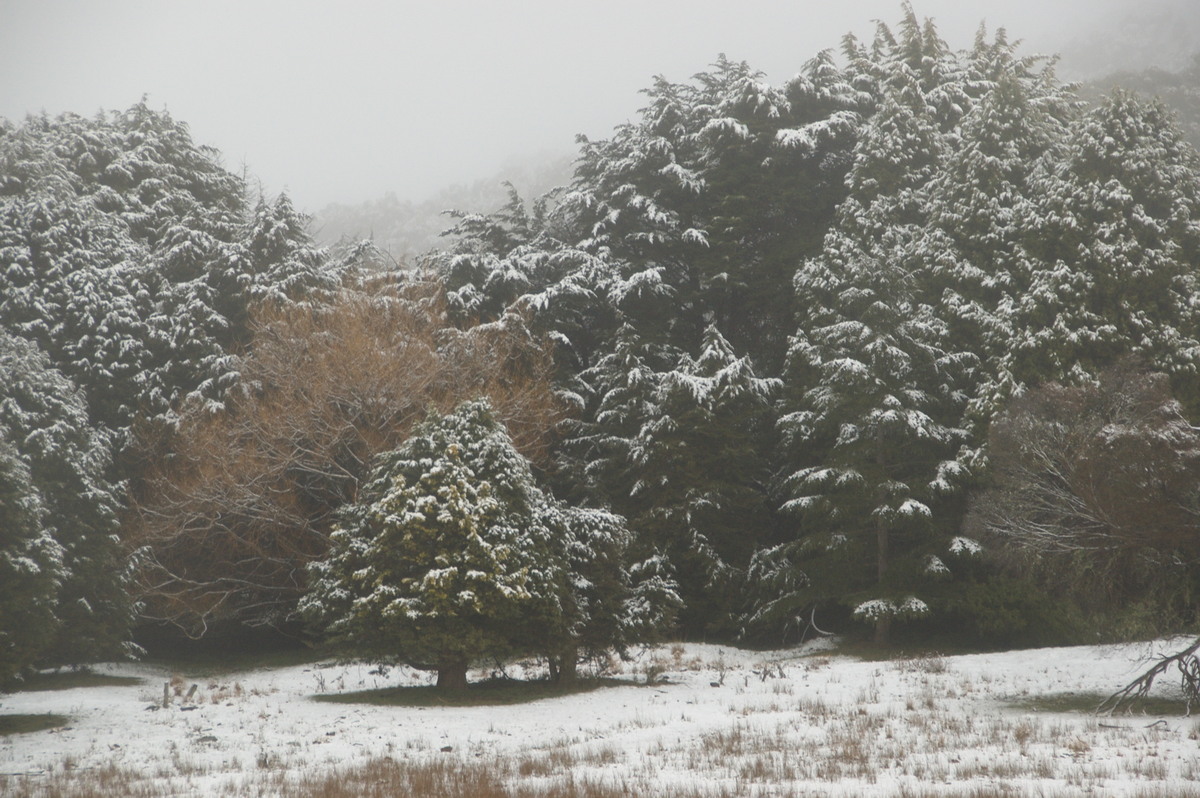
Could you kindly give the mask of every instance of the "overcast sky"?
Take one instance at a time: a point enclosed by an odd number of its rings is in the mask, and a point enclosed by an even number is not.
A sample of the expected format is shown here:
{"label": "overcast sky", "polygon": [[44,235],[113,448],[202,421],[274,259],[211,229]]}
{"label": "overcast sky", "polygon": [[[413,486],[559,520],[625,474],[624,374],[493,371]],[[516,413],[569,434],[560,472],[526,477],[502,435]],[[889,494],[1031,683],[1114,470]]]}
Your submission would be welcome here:
{"label": "overcast sky", "polygon": [[[837,46],[846,31],[870,37],[873,19],[896,23],[901,0],[380,0],[0,0],[0,116],[19,121],[28,113],[125,109],[146,95],[150,105],[188,123],[196,141],[221,149],[228,169],[248,167],[270,193],[286,188],[300,206],[314,212],[329,202],[359,202],[391,192],[417,200],[447,185],[488,177],[508,159],[544,152],[572,152],[575,133],[601,137],[635,114],[653,74],[682,82],[723,53],[763,70],[772,82],[783,83],[820,49]],[[1121,19],[1148,3],[1130,0],[913,0],[918,16],[933,16],[952,47],[968,47],[980,22],[1003,26],[1038,52],[1062,50],[1093,26],[1087,15]],[[1200,0],[1153,0],[1184,8],[1200,9]]]}

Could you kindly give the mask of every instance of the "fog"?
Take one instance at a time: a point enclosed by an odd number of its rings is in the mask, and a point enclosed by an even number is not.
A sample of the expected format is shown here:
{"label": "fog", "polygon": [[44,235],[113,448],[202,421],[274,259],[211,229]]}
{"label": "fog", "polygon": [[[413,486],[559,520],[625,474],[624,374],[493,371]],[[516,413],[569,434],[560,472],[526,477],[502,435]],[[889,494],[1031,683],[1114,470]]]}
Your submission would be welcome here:
{"label": "fog", "polygon": [[[576,133],[600,138],[637,112],[643,89],[657,73],[678,82],[703,69],[720,53],[751,63],[775,83],[788,79],[818,50],[838,46],[846,31],[870,37],[874,18],[893,25],[901,16],[900,0],[738,0],[604,0],[524,0],[510,4],[486,0],[391,1],[115,0],[0,0],[0,115],[16,122],[28,113],[125,109],[142,98],[189,124],[195,140],[221,149],[228,169],[248,169],[270,193],[286,189],[300,206],[315,211],[330,202],[357,202],[390,193],[417,200],[444,186],[488,176],[513,157],[572,152]],[[1154,58],[1179,59],[1199,31],[1200,4],[1192,0],[914,0],[918,16],[932,16],[952,47],[968,47],[980,23],[1005,27],[1032,52],[1066,52],[1062,72],[1088,73]]]}

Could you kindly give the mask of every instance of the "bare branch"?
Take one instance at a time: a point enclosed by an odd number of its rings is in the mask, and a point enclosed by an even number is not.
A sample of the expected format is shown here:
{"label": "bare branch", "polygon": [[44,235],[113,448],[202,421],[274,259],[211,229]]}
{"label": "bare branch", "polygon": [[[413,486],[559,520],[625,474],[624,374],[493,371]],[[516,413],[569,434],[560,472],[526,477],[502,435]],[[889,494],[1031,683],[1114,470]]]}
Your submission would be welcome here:
{"label": "bare branch", "polygon": [[147,615],[201,631],[217,618],[274,623],[286,618],[303,590],[306,564],[325,555],[336,509],[354,499],[375,455],[397,447],[428,411],[448,412],[465,400],[487,396],[524,456],[543,463],[562,412],[551,386],[553,364],[550,351],[515,317],[462,331],[450,325],[439,285],[416,284],[379,293],[347,290],[326,304],[263,307],[252,323],[253,338],[240,366],[241,387],[219,414],[200,407],[183,407],[178,429],[170,437],[143,436],[140,448],[150,465],[130,496],[127,544],[152,554],[141,559],[141,589]]}
{"label": "bare branch", "polygon": [[1193,705],[1200,705],[1200,657],[1196,656],[1200,648],[1200,639],[1196,639],[1190,646],[1172,655],[1160,657],[1153,666],[1127,685],[1104,700],[1097,708],[1097,712],[1110,715],[1122,708],[1129,710],[1134,703],[1148,696],[1156,680],[1167,672],[1174,666],[1180,674],[1182,689],[1186,704],[1186,715],[1190,716]]}

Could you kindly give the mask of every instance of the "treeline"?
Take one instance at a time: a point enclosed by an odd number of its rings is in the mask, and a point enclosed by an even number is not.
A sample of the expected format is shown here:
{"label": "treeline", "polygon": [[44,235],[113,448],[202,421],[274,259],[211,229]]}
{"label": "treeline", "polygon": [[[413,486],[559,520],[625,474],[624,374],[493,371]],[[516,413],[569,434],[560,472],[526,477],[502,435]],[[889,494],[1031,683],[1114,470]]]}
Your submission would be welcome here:
{"label": "treeline", "polygon": [[288,198],[257,198],[179,123],[140,104],[125,112],[0,125],[0,635],[0,678],[32,665],[83,662],[119,653],[136,622],[170,623],[198,637],[219,623],[315,629],[371,654],[407,657],[459,683],[463,661],[486,654],[538,653],[569,674],[576,660],[667,632],[778,643],[827,627],[949,634],[976,646],[1059,642],[1085,634],[1141,634],[1196,621],[1200,442],[1189,420],[1199,408],[1200,161],[1162,104],[1119,92],[1090,109],[1045,61],[1020,55],[1002,31],[955,51],[907,6],[899,26],[819,54],[783,87],[725,57],[685,84],[656,79],[641,115],[598,142],[582,138],[572,183],[528,202],[516,194],[494,214],[458,213],[449,248],[429,255],[425,269],[396,268],[367,242],[332,252],[315,247]]}
{"label": "treeline", "polygon": [[1158,97],[1177,114],[1177,122],[1188,140],[1195,146],[1200,147],[1200,54],[1196,54],[1188,65],[1176,71],[1156,67],[1143,70],[1117,72],[1086,83],[1081,87],[1082,96],[1091,101],[1099,101],[1107,94],[1117,89],[1134,91],[1146,97]]}
{"label": "treeline", "polygon": [[[1194,620],[1195,544],[1127,526],[1128,514],[1104,513],[1083,452],[1053,473],[1063,501],[1091,506],[1092,512],[1048,523],[1048,534],[1076,541],[1052,554],[1041,547],[1026,563],[1004,551],[1032,552],[1020,530],[993,513],[1000,475],[1014,473],[994,453],[1022,456],[1021,445],[993,446],[994,421],[1041,405],[1016,400],[1065,385],[1111,401],[1110,369],[1155,384],[1157,422],[1139,428],[1146,452],[1166,440],[1175,460],[1108,472],[1115,495],[1162,495],[1149,475],[1162,466],[1194,490],[1196,465],[1185,419],[1197,409],[1197,157],[1163,104],[1117,91],[1093,109],[1054,76],[1053,63],[1019,55],[1003,31],[955,51],[908,8],[896,31],[881,25],[869,43],[847,38],[840,53],[821,52],[784,86],[770,86],[748,65],[723,59],[685,84],[656,80],[641,116],[602,141],[583,140],[573,184],[546,197],[459,219],[457,249],[441,259],[452,306],[462,319],[491,319],[517,308],[556,345],[560,380],[575,404],[553,475],[561,492],[605,502],[674,562],[686,606],[680,621],[689,634],[741,635],[769,641],[804,633],[818,611],[830,625],[856,616],[885,640],[897,618],[952,630],[978,644],[1057,639],[1091,626],[1114,630],[1124,609],[1169,625]],[[1103,583],[1097,561],[1116,551],[1154,571],[1173,599],[1147,603],[1145,578],[1083,593],[1079,585]],[[1102,447],[1134,433],[1107,416],[1090,446]],[[1047,496],[1022,495],[1024,518],[1042,517]],[[1081,543],[1080,524],[1103,536]]]}

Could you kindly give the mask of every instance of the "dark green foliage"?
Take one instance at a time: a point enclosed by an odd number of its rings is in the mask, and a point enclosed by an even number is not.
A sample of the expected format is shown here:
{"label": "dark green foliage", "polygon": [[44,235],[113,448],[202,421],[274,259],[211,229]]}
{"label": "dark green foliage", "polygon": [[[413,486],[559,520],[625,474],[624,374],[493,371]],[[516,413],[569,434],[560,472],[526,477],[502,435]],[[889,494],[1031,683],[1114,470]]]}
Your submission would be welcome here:
{"label": "dark green foliage", "polygon": [[673,569],[667,561],[656,553],[634,560],[633,537],[623,517],[604,511],[551,503],[545,516],[553,527],[557,545],[563,547],[567,578],[562,600],[566,625],[560,639],[542,643],[556,676],[571,678],[578,661],[599,660],[614,652],[624,657],[632,646],[658,641],[670,628],[681,605]]}
{"label": "dark green foliage", "polygon": [[837,570],[839,600],[857,599],[856,613],[875,623],[877,638],[883,643],[892,616],[923,615],[929,608],[914,596],[936,541],[935,513],[943,496],[955,490],[963,471],[955,456],[968,437],[961,426],[964,378],[975,359],[971,353],[951,350],[955,344],[924,290],[929,269],[919,242],[925,215],[920,193],[933,175],[940,146],[933,106],[927,105],[917,77],[902,61],[894,88],[886,88],[877,113],[863,130],[848,184],[850,191],[826,240],[823,254],[805,264],[796,275],[796,288],[806,306],[802,326],[792,340],[788,377],[808,386],[779,421],[789,451],[808,462],[785,479],[786,510],[808,517],[827,551],[847,547],[846,570]]}
{"label": "dark green foliage", "polygon": [[669,583],[629,573],[624,556],[629,536],[620,518],[609,514],[561,507],[537,487],[528,462],[516,450],[484,401],[464,403],[453,413],[428,420],[397,450],[381,457],[359,501],[344,510],[340,526],[332,532],[330,557],[310,567],[314,583],[300,610],[327,633],[336,646],[356,655],[400,659],[418,667],[439,670],[439,686],[464,686],[466,665],[486,657],[501,659],[520,654],[546,654],[565,674],[574,674],[577,653],[595,654],[646,639],[668,620],[669,606],[656,607]]}
{"label": "dark green foliage", "polygon": [[769,499],[770,466],[758,456],[770,434],[770,405],[779,381],[757,377],[748,357],[737,358],[728,342],[714,326],[705,331],[698,357],[650,349],[630,325],[619,330],[617,350],[581,377],[601,399],[593,421],[577,424],[570,445],[583,479],[611,506],[627,516],[638,535],[634,548],[640,552],[661,551],[674,566],[687,608],[682,617],[684,629],[693,634],[724,628],[736,600],[735,586],[752,554],[769,535],[773,521]]}
{"label": "dark green foliage", "polygon": [[629,513],[646,542],[661,548],[677,569],[687,608],[682,618],[685,630],[694,634],[721,629],[733,611],[739,574],[769,534],[773,523],[768,488],[771,472],[757,453],[768,449],[770,404],[779,382],[757,377],[749,358],[737,358],[728,342],[715,327],[707,328],[698,358],[683,357],[675,369],[660,375],[650,412],[632,442],[629,464],[637,478],[625,500],[614,504]]}
{"label": "dark green foliage", "polygon": [[62,576],[62,549],[44,529],[44,510],[26,464],[7,439],[7,430],[0,426],[0,686],[33,664],[50,645],[58,625],[55,610],[58,584]]}
{"label": "dark green foliage", "polygon": [[22,680],[18,688],[19,692],[47,692],[97,687],[132,686],[144,684],[146,680],[140,677],[126,676],[118,676],[95,672],[87,668],[57,671],[44,671],[29,675]]}
{"label": "dark green foliage", "polygon": [[1005,649],[1025,647],[1056,646],[1095,641],[1082,614],[1069,603],[1046,593],[1031,580],[992,575],[982,581],[970,581],[955,586],[942,601],[935,601],[936,620],[930,623],[931,632],[970,646],[987,649]]}
{"label": "dark green foliage", "polygon": [[252,302],[300,296],[331,284],[322,267],[324,255],[313,248],[304,227],[307,220],[283,197],[248,210],[243,180],[224,169],[215,150],[194,144],[187,127],[142,102],[123,112],[105,113],[89,120],[75,115],[29,117],[22,125],[0,130],[0,323],[39,343],[53,363],[84,390],[93,422],[114,430],[127,429],[135,415],[163,416],[191,392],[216,400],[235,378],[226,356],[232,347],[245,342],[247,309]]}
{"label": "dark green foliage", "polygon": [[23,714],[0,714],[0,736],[37,732],[64,726],[71,720],[67,716],[52,714],[41,714],[37,715]]}
{"label": "dark green foliage", "polygon": [[214,289],[214,307],[226,320],[230,340],[223,343],[226,351],[246,342],[249,311],[254,305],[268,302],[278,304],[301,299],[319,289],[331,289],[337,284],[331,269],[327,268],[325,252],[313,246],[308,230],[309,217],[297,211],[286,194],[281,194],[272,202],[262,197],[240,234],[237,250],[232,258],[232,266],[214,274],[210,281]]}
{"label": "dark green foliage", "polygon": [[[37,543],[51,559],[62,558],[60,563],[47,562],[55,574],[52,629],[56,632],[48,644],[37,650],[36,662],[51,664],[76,664],[124,654],[133,612],[125,588],[127,573],[125,559],[117,541],[117,487],[109,479],[111,444],[109,437],[91,427],[82,395],[70,381],[50,366],[47,358],[34,344],[0,331],[0,440],[8,440],[19,461],[11,467],[13,476],[29,475],[24,498],[25,510],[37,513],[25,518],[31,532],[12,541],[19,549],[21,537],[36,540],[47,534],[59,550],[52,555],[48,543]],[[24,609],[35,617],[46,612],[45,604],[32,600]],[[21,610],[10,607],[4,613],[17,624]],[[20,480],[12,486],[20,491]]]}

